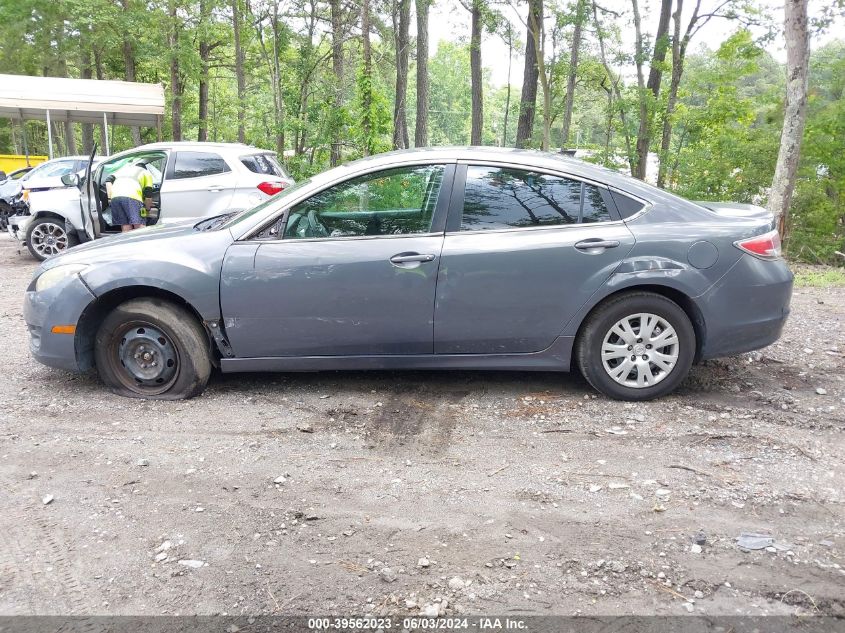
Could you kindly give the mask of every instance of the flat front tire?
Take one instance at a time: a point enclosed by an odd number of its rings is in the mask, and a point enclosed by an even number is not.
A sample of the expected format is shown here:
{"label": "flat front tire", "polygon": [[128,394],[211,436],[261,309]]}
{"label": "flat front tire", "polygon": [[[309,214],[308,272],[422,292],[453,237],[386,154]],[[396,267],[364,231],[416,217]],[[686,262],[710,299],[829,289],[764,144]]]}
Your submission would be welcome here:
{"label": "flat front tire", "polygon": [[687,315],[681,307],[666,297],[652,292],[630,292],[611,299],[597,308],[590,316],[577,340],[575,353],[578,366],[585,378],[595,389],[612,398],[623,400],[648,400],[662,396],[674,390],[687,375],[695,355],[696,343],[695,332]]}
{"label": "flat front tire", "polygon": [[95,358],[98,371],[103,381],[116,393],[123,396],[152,399],[186,399],[202,394],[210,375],[211,363],[208,339],[197,319],[186,309],[173,303],[155,298],[132,299],[120,305],[107,315],[97,333],[95,344]]}

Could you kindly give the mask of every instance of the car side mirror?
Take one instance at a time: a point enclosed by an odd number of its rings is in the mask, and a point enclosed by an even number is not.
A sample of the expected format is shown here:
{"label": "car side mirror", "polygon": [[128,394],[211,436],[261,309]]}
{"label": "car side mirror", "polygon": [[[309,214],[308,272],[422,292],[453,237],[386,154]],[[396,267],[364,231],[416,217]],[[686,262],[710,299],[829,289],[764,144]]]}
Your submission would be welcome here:
{"label": "car side mirror", "polygon": [[61,177],[61,182],[67,186],[71,186],[78,187],[80,182],[79,175],[75,173],[69,173],[71,174],[66,174]]}

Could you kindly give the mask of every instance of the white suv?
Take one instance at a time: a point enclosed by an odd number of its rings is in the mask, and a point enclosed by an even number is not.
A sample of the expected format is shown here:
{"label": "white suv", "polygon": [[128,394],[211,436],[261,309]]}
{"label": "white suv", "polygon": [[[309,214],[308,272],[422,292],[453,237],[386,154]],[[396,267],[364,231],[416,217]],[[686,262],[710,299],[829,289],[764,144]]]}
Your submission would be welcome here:
{"label": "white suv", "polygon": [[147,218],[147,225],[181,220],[198,219],[251,208],[292,184],[293,180],[280,165],[274,152],[241,144],[188,142],[166,142],[145,145],[108,157],[82,178],[65,177],[67,184],[79,181],[80,187],[62,190],[40,198],[34,191],[30,197],[30,217],[23,228],[19,217],[16,224],[18,239],[22,234],[32,255],[42,260],[78,243],[121,231],[120,227],[112,224],[105,182],[123,165],[143,163],[153,175],[154,187],[147,194],[153,199],[154,205]]}

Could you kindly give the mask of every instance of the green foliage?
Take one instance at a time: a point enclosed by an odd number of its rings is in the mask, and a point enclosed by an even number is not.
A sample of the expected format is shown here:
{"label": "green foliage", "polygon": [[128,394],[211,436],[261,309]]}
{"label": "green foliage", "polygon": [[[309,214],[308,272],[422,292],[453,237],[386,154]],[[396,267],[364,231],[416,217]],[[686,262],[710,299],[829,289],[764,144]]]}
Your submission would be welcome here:
{"label": "green foliage", "polygon": [[[304,0],[239,0],[242,14],[241,36],[245,60],[245,134],[247,143],[284,152],[283,160],[295,178],[304,178],[328,167],[332,143],[339,139],[343,161],[391,148],[395,78],[393,22],[390,3],[371,1],[372,70],[364,73],[360,37],[360,17],[351,4],[342,3],[343,73],[338,87],[332,64],[329,3]],[[183,139],[196,139],[200,128],[199,88],[204,79],[200,46],[207,43],[208,91],[207,135],[211,141],[237,141],[237,88],[234,67],[232,0],[8,0],[0,3],[0,73],[121,79],[127,75],[126,46],[134,59],[137,81],[164,83],[167,104],[161,134],[171,138],[171,62],[178,63]],[[675,110],[671,117],[672,141],[666,153],[660,147],[660,125],[665,114],[672,55],[667,53],[661,96],[646,103],[652,122],[651,152],[665,155],[668,188],[692,199],[729,200],[765,204],[777,156],[783,112],[784,68],[762,48],[771,38],[771,29],[755,39],[747,30],[737,30],[716,49],[689,47]],[[617,15],[598,7],[599,31],[594,26],[592,5],[584,0],[546,0],[545,58],[552,88],[551,149],[564,145],[589,150],[588,160],[624,170],[629,166],[639,124],[640,102],[629,35],[631,13]],[[835,41],[812,51],[807,125],[785,247],[792,258],[845,265],[845,248],[845,42]],[[432,42],[430,61],[429,139],[430,145],[463,145],[469,143],[471,122],[469,27],[457,41]],[[520,103],[522,65],[514,56],[511,88],[491,84],[489,70],[483,74],[484,117],[481,140],[485,144],[514,144]],[[484,37],[510,40],[518,53],[524,46],[525,25],[511,20],[500,4],[484,1]],[[575,23],[583,24],[570,141],[561,138],[565,89],[569,68],[569,54]],[[750,20],[771,27],[772,17],[748,2],[735,2],[726,11],[725,27],[734,29],[740,12]],[[0,152],[23,152],[22,126],[0,119]],[[47,130],[43,120],[25,123],[29,153],[47,154]],[[134,145],[132,130],[118,126],[109,129],[112,152]],[[411,129],[415,121],[415,78],[413,49],[405,111]],[[654,47],[652,14],[644,12],[644,61],[647,65]],[[542,90],[538,90],[534,142],[542,138],[543,112]],[[62,124],[53,131],[55,149],[62,154],[69,146]],[[140,130],[142,143],[158,139],[155,128]],[[610,73],[599,55],[597,35],[601,34]],[[77,152],[82,148],[82,127],[75,126]],[[484,57],[485,69],[508,62]],[[94,137],[103,149],[98,125]]]}
{"label": "green foliage", "polygon": [[845,252],[845,153],[842,146],[845,135],[845,48],[845,42],[833,42],[818,50],[811,58],[809,108],[802,149],[802,159],[796,191],[791,208],[789,239],[787,245],[790,254],[805,261],[844,264],[845,260],[834,252]]}
{"label": "green foliage", "polygon": [[795,284],[800,287],[817,287],[830,288],[834,287],[838,288],[845,287],[845,270],[838,268],[822,266],[803,266],[795,270]]}

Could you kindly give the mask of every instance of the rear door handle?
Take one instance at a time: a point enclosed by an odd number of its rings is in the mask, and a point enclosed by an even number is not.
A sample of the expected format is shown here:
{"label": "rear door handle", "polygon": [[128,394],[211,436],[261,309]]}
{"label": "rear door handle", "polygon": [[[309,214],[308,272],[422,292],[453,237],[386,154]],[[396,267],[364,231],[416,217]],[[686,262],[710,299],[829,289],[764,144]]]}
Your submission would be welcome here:
{"label": "rear door handle", "polygon": [[605,249],[618,247],[621,242],[614,240],[588,239],[577,242],[574,246],[577,249],[585,251],[596,249]]}
{"label": "rear door handle", "polygon": [[435,260],[435,255],[431,254],[407,253],[400,253],[390,258],[390,261],[395,264],[398,264],[414,262],[429,262]]}
{"label": "rear door handle", "polygon": [[224,187],[221,185],[211,185],[206,189],[210,192],[218,192],[222,191]]}

